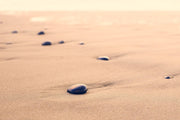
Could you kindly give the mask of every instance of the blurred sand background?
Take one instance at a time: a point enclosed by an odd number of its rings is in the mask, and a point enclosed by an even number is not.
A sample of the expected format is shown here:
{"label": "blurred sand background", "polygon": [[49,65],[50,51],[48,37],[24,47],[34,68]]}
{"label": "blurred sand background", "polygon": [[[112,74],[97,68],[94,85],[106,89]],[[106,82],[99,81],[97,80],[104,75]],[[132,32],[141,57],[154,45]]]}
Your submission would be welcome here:
{"label": "blurred sand background", "polygon": [[[180,16],[179,12],[0,12],[0,107],[0,120],[94,120],[180,120],[180,115],[180,51]],[[86,83],[89,89],[86,95],[71,95],[66,92],[67,88],[73,84]],[[95,58],[105,55],[111,57],[110,61],[100,61]],[[54,44],[51,46],[40,46],[43,41],[50,41]],[[38,36],[37,33],[43,30],[47,34]],[[57,44],[61,40],[65,40],[65,44]],[[171,76],[173,79],[165,79],[164,76]],[[12,34],[12,30],[17,30],[18,34]],[[78,45],[83,41],[86,45]]]}

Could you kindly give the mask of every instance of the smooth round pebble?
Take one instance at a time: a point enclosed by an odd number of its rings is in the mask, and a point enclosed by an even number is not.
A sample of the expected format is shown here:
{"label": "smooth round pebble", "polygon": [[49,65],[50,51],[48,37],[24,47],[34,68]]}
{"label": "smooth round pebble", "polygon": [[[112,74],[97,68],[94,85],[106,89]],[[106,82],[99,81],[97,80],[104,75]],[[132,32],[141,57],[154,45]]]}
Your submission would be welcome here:
{"label": "smooth round pebble", "polygon": [[58,42],[60,43],[58,44],[62,44],[66,43],[62,40]]}
{"label": "smooth round pebble", "polygon": [[98,58],[99,60],[103,60],[108,61],[110,58],[107,56],[99,56]]}
{"label": "smooth round pebble", "polygon": [[86,85],[84,84],[77,84],[73,85],[67,89],[67,92],[71,94],[85,94],[87,91],[88,90]]}
{"label": "smooth round pebble", "polygon": [[171,79],[171,77],[170,76],[166,76],[165,79]]}
{"label": "smooth round pebble", "polygon": [[47,41],[43,43],[42,42],[42,46],[47,46],[53,44],[51,42]]}
{"label": "smooth round pebble", "polygon": [[15,30],[16,31],[12,31],[11,33],[16,34],[19,32]]}
{"label": "smooth round pebble", "polygon": [[83,45],[85,44],[82,42],[78,44]]}
{"label": "smooth round pebble", "polygon": [[41,31],[37,34],[40,35],[44,35],[46,33],[43,31]]}

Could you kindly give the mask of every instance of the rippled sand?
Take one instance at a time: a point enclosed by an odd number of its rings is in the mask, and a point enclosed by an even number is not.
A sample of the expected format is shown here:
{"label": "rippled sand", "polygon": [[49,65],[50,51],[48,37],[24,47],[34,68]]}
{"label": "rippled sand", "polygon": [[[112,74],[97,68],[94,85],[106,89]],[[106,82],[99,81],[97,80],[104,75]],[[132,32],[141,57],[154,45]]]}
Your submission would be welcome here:
{"label": "rippled sand", "polygon": [[[0,12],[0,107],[0,119],[3,120],[93,120],[180,120],[180,57],[179,53],[180,49],[180,17],[179,12]],[[89,88],[87,94],[83,95],[71,95],[66,92],[67,88],[73,84],[79,83],[86,84]],[[111,60],[107,61],[97,60],[97,56],[109,56]],[[51,41],[53,46],[40,46],[43,41]],[[38,36],[37,33],[43,30],[47,34]],[[63,45],[57,43],[62,40],[66,41]],[[165,79],[165,76],[171,76],[173,79]],[[11,34],[15,30],[19,32],[16,34]],[[79,45],[82,41],[85,45]]]}

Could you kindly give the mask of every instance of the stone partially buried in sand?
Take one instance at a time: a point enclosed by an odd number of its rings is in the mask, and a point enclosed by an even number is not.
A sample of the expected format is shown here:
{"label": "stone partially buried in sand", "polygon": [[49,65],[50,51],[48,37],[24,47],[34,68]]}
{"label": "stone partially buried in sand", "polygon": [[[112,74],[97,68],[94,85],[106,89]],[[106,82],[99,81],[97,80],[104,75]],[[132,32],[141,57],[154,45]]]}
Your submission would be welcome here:
{"label": "stone partially buried in sand", "polygon": [[58,42],[60,43],[58,44],[62,44],[66,43],[62,40]]}
{"label": "stone partially buried in sand", "polygon": [[82,45],[86,44],[82,42],[80,43],[78,44],[80,45]]}
{"label": "stone partially buried in sand", "polygon": [[87,91],[88,90],[86,85],[84,84],[76,84],[74,85],[73,85],[69,88],[67,90],[68,93],[73,94],[85,94]]}
{"label": "stone partially buried in sand", "polygon": [[16,30],[15,30],[10,33],[16,34],[19,32]]}
{"label": "stone partially buried in sand", "polygon": [[48,46],[53,44],[49,41],[47,41],[41,44],[43,46]]}
{"label": "stone partially buried in sand", "polygon": [[100,56],[96,59],[101,60],[108,61],[110,58],[107,56]]}
{"label": "stone partially buried in sand", "polygon": [[40,35],[44,35],[46,33],[43,31],[41,31],[37,34]]}

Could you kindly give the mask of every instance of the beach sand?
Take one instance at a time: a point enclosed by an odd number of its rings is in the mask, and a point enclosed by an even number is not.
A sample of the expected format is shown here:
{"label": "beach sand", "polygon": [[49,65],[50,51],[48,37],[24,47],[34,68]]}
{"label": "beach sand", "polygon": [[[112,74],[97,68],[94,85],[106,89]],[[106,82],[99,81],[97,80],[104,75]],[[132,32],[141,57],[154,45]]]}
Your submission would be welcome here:
{"label": "beach sand", "polygon": [[[0,93],[0,120],[95,120],[180,120],[180,37],[180,17],[179,12],[0,12]],[[72,84],[86,84],[88,87],[88,92],[83,95],[72,95],[66,92]],[[107,61],[97,60],[97,56],[107,56],[111,59]],[[44,41],[52,41],[52,46],[40,46]],[[44,31],[46,35],[36,35],[40,31]],[[63,45],[57,43],[62,40],[66,41]],[[165,76],[171,76],[171,79],[165,79]],[[16,34],[11,34],[15,30],[19,32]],[[82,41],[85,45],[79,45]]]}

